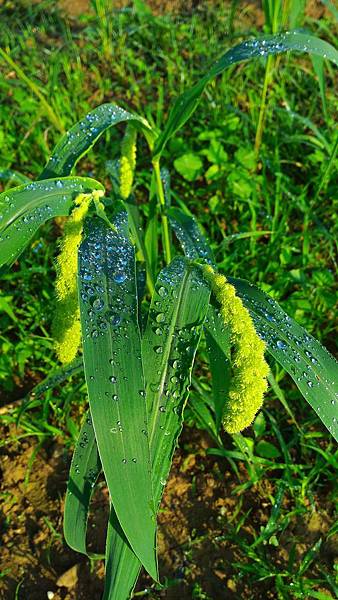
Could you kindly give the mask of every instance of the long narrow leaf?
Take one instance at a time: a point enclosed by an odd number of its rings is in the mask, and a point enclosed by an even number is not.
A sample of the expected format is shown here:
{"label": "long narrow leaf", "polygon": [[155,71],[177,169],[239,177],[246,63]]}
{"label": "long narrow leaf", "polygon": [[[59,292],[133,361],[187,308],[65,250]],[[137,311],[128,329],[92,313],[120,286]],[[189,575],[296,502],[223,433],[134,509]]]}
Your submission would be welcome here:
{"label": "long narrow leaf", "polygon": [[244,280],[229,278],[230,282],[235,286],[237,292],[250,312],[254,322],[256,330],[267,345],[267,350],[283,367],[290,375],[305,398],[316,412],[335,439],[338,441],[338,364],[330,353],[315,339],[311,336],[298,324],[284,312],[277,302],[253,285]]}
{"label": "long narrow leaf", "polygon": [[205,238],[201,233],[200,229],[194,218],[186,214],[179,208],[174,207],[169,209],[168,214],[169,219],[175,233],[180,243],[186,257],[191,259],[202,258],[209,264],[214,264],[214,259],[210,247]]}
{"label": "long narrow leaf", "polygon": [[90,501],[95,483],[101,471],[101,463],[98,451],[90,412],[88,411],[85,416],[73,455],[69,476],[64,511],[64,534],[67,544],[76,551],[87,555],[86,542],[87,521]]}
{"label": "long narrow leaf", "polygon": [[[177,258],[161,272],[158,278],[152,300],[147,325],[142,344],[142,354],[144,361],[149,424],[151,425],[150,436],[150,448],[153,467],[153,484],[156,503],[160,502],[170,467],[178,436],[182,427],[184,405],[187,399],[193,363],[208,305],[210,292],[201,275],[200,270],[183,258]],[[131,551],[127,544],[123,544],[113,514],[108,531],[106,555],[106,588],[104,600],[126,600],[136,582],[140,566],[138,559]]]}
{"label": "long narrow leaf", "polygon": [[155,548],[156,526],[152,490],[150,456],[148,443],[144,377],[141,356],[141,342],[138,321],[138,305],[134,249],[129,238],[127,212],[119,207],[114,220],[114,231],[102,219],[94,218],[89,221],[87,236],[79,248],[79,291],[85,372],[92,418],[100,456],[112,503],[121,526],[131,546],[141,562],[152,577],[157,580],[157,566]]}
{"label": "long narrow leaf", "polygon": [[28,183],[32,182],[31,181],[28,177],[14,170],[10,169],[0,169],[0,180],[3,181],[7,181],[11,183],[15,183],[18,185]]}
{"label": "long narrow leaf", "polygon": [[169,115],[165,128],[157,140],[154,149],[154,158],[160,157],[168,140],[185,124],[197,107],[204,90],[209,81],[221,73],[231,65],[260,56],[267,56],[282,53],[291,50],[307,53],[325,58],[338,64],[338,52],[328,43],[314,36],[294,31],[280,34],[267,36],[241,43],[227,51],[211,68],[199,82],[178,97]]}
{"label": "long narrow leaf", "polygon": [[[210,292],[201,275],[200,270],[185,259],[178,257],[166,268],[162,270],[158,278],[149,313],[148,322],[142,343],[142,351],[144,359],[147,401],[150,430],[150,445],[153,467],[154,489],[159,491],[164,484],[170,468],[172,456],[178,436],[181,430],[183,409],[187,398],[193,363],[208,305]],[[156,500],[159,502],[160,498],[155,492]]]}
{"label": "long narrow leaf", "polygon": [[77,123],[64,135],[56,146],[46,166],[38,179],[44,179],[69,175],[77,162],[95,143],[104,132],[111,127],[123,122],[132,122],[134,126],[141,129],[150,140],[152,135],[152,131],[146,120],[139,116],[131,113],[114,104],[104,104],[99,106],[85,116],[82,120]]}
{"label": "long narrow leaf", "polygon": [[105,584],[103,600],[129,600],[138,578],[141,566],[140,562],[132,550],[122,530],[113,507],[111,507],[107,531],[106,547]]}
{"label": "long narrow leaf", "polygon": [[6,264],[12,264],[18,257],[30,241],[41,225],[48,220],[56,216],[63,216],[68,215],[74,199],[77,194],[96,190],[104,190],[103,186],[92,178],[72,177],[53,179],[37,182],[33,182],[10,189],[0,194],[0,267]]}

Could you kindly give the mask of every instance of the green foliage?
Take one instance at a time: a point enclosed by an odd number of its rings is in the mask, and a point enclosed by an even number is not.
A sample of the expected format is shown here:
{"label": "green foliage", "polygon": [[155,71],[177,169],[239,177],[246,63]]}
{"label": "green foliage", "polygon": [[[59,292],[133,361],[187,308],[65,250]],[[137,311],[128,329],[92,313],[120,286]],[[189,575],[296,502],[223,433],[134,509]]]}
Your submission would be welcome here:
{"label": "green foliage", "polygon": [[[65,511],[65,535],[73,549],[86,554],[86,523],[93,486],[102,467],[109,491],[111,506],[106,545],[106,600],[128,598],[135,584],[141,564],[156,580],[158,576],[155,542],[157,511],[183,420],[183,410],[187,400],[192,371],[204,324],[210,359],[210,369],[213,380],[213,400],[211,404],[193,401],[200,422],[216,418],[208,427],[218,443],[222,411],[233,375],[231,345],[226,323],[219,324],[217,297],[209,297],[213,286],[208,286],[201,275],[200,262],[213,263],[212,253],[198,226],[184,207],[170,207],[158,161],[166,146],[195,110],[207,83],[231,64],[254,57],[295,49],[337,60],[333,48],[321,40],[297,33],[242,43],[224,55],[200,82],[177,99],[160,134],[143,119],[110,104],[99,107],[71,129],[56,147],[39,181],[6,191],[2,196],[6,223],[3,227],[3,264],[11,264],[29,243],[41,224],[54,216],[68,215],[77,194],[103,188],[95,180],[67,177],[77,162],[112,125],[128,120],[144,135],[152,154],[153,170],[146,236],[139,228],[140,212],[132,198],[122,204],[114,191],[89,215],[79,254],[79,301],[82,329],[83,361],[90,411],[85,418],[72,462]],[[266,342],[269,352],[294,378],[296,384],[334,436],[338,435],[334,409],[337,395],[331,388],[336,366],[329,354],[293,321],[289,320],[274,301],[246,282],[230,279],[251,314],[257,332]],[[255,455],[267,460],[278,459],[282,453],[270,442],[260,439],[256,443],[238,433],[234,438],[238,452],[249,458],[255,481]],[[232,182],[235,195],[242,200],[254,190],[248,174],[257,164],[250,148],[243,147],[235,153],[235,160],[241,167]],[[218,181],[228,155],[215,130],[204,155],[214,169],[208,172],[207,179]],[[203,167],[202,159],[186,152],[174,162],[176,170],[188,181],[195,181]],[[141,270],[145,264],[148,289],[144,300],[138,282],[133,241],[136,245]],[[279,501],[261,537],[269,540],[274,531],[279,506]],[[182,245],[186,257],[171,258],[175,251],[171,228]],[[167,265],[158,273],[157,265],[161,238]],[[253,432],[259,438],[265,429],[257,416]],[[218,261],[218,269],[231,266],[231,256]],[[304,556],[303,572],[313,558]],[[211,208],[217,213],[217,197]],[[146,325],[143,318],[146,308],[148,312]],[[25,229],[25,217],[32,223]],[[53,199],[52,209],[48,208],[51,195]],[[238,126],[234,120],[229,128]]]}

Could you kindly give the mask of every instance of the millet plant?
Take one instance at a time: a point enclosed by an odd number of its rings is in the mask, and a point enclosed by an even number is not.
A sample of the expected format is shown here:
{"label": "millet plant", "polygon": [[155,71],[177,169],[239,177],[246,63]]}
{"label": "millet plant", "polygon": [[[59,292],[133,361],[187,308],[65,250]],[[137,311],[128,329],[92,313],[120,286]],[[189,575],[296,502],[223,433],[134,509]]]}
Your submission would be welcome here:
{"label": "millet plant", "polygon": [[[182,423],[193,366],[201,339],[206,343],[213,390],[211,410],[218,428],[223,426],[228,433],[235,434],[250,425],[261,406],[269,369],[265,356],[271,355],[290,375],[305,398],[334,437],[338,439],[337,412],[338,398],[335,380],[337,364],[331,355],[284,312],[274,300],[249,282],[218,272],[211,251],[196,222],[181,207],[171,206],[168,173],[159,163],[168,140],[186,123],[197,107],[206,85],[230,65],[259,56],[269,56],[291,50],[311,53],[338,63],[338,54],[328,43],[303,33],[291,32],[243,42],[225,53],[196,84],[175,101],[162,132],[154,130],[144,118],[111,104],[101,105],[88,114],[62,137],[37,181],[24,183],[1,194],[0,259],[3,270],[16,261],[42,224],[54,217],[67,217],[57,259],[56,302],[53,326],[56,351],[62,365],[58,372],[34,389],[37,396],[76,371],[84,370],[89,404],[72,460],[64,511],[64,534],[69,545],[78,552],[87,554],[86,540],[87,518],[93,489],[99,475],[103,473],[109,490],[110,512],[106,535],[106,571],[104,600],[123,600],[130,597],[142,565],[154,580],[159,581],[156,541],[156,517]],[[71,175],[75,165],[107,129],[123,122],[128,124],[121,145],[121,157],[113,167],[113,186],[110,194],[94,179]],[[143,135],[149,147],[152,167],[148,218],[145,224],[132,192],[136,163],[136,144],[138,135]]]}

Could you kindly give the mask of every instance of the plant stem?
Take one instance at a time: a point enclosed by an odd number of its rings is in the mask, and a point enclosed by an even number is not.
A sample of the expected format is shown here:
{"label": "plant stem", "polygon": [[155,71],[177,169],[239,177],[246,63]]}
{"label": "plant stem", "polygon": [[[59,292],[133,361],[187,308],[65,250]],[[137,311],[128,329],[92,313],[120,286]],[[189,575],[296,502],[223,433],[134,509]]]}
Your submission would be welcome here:
{"label": "plant stem", "polygon": [[263,88],[260,107],[259,117],[258,122],[255,139],[255,151],[256,161],[257,161],[261,145],[262,140],[265,117],[266,111],[266,101],[268,88],[271,81],[272,76],[273,60],[273,56],[269,55],[267,59]]}
{"label": "plant stem", "polygon": [[160,171],[159,159],[154,159],[153,164],[158,198],[160,206],[163,240],[164,252],[166,264],[169,264],[171,261],[171,249],[169,229],[169,225],[167,216],[165,212],[166,207],[162,181]]}

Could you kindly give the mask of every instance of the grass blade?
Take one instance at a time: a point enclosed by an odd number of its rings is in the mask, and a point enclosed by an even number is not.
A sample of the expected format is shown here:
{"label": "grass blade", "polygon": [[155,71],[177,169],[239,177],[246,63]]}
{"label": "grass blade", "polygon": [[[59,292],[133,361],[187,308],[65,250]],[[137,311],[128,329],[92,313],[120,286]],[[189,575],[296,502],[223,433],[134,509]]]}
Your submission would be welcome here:
{"label": "grass blade", "polygon": [[228,278],[235,287],[237,292],[250,312],[259,335],[266,343],[268,352],[275,358],[290,375],[304,397],[316,412],[335,439],[338,441],[338,364],[330,353],[315,339],[283,311],[281,307],[270,297],[253,285],[242,279]]}
{"label": "grass blade", "polygon": [[320,56],[338,64],[338,52],[328,43],[314,36],[294,31],[275,35],[270,35],[241,43],[227,51],[210,69],[206,75],[191,88],[178,97],[169,115],[165,128],[157,140],[154,149],[154,157],[157,158],[161,155],[168,140],[185,124],[197,107],[204,90],[209,81],[221,73],[230,66],[260,56],[270,56],[292,50],[300,52],[306,52],[316,56]]}
{"label": "grass blade", "polygon": [[77,123],[64,135],[56,146],[39,179],[44,179],[69,175],[78,161],[95,143],[106,130],[122,122],[132,122],[135,127],[141,129],[150,141],[152,135],[152,131],[146,120],[139,116],[131,113],[114,104],[102,104],[85,116],[82,120]]}
{"label": "grass blade", "polygon": [[95,483],[101,471],[101,462],[99,456],[90,412],[88,411],[85,416],[81,429],[78,440],[75,447],[71,464],[64,509],[64,534],[67,544],[77,552],[87,554],[86,541],[87,521],[90,501]]}
{"label": "grass blade", "polygon": [[51,105],[49,101],[43,95],[40,90],[40,85],[38,85],[30,78],[26,74],[17,63],[13,61],[13,60],[7,52],[0,47],[0,55],[5,61],[17,74],[19,79],[25,83],[32,93],[34,95],[37,97],[43,110],[48,118],[51,124],[62,133],[64,133],[64,127],[60,117],[56,114]]}
{"label": "grass blade", "polygon": [[85,192],[90,192],[96,189],[104,190],[103,186],[92,178],[71,177],[61,179],[54,179],[38,182],[33,182],[7,190],[0,195],[0,266],[12,264],[22,252],[42,224],[53,217],[68,215],[76,195]]}
{"label": "grass blade", "polygon": [[134,552],[152,577],[157,580],[156,555],[154,551],[156,526],[153,510],[150,457],[148,445],[144,379],[141,356],[141,342],[138,321],[138,305],[134,249],[129,238],[127,212],[119,207],[114,220],[115,231],[101,219],[95,217],[89,221],[87,236],[79,248],[79,289],[84,361],[91,413],[100,456],[112,503],[121,526]]}
{"label": "grass blade", "polygon": [[71,363],[67,365],[59,367],[51,372],[49,376],[44,379],[33,388],[26,397],[27,401],[34,397],[38,398],[50,389],[52,389],[65,381],[73,375],[78,373],[83,370],[83,362],[82,357],[77,359],[76,359]]}

